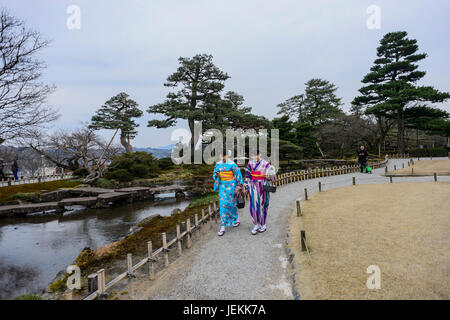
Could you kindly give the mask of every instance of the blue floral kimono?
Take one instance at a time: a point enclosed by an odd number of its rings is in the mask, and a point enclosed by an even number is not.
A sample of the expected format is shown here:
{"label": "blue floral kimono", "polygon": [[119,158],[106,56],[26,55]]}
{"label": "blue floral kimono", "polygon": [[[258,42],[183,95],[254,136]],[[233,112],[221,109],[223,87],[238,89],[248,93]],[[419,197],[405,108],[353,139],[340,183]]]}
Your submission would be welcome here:
{"label": "blue floral kimono", "polygon": [[234,196],[236,184],[243,184],[243,179],[240,171],[236,164],[231,160],[227,159],[225,163],[222,161],[217,162],[213,172],[214,186],[214,191],[219,190],[219,203],[221,222],[222,226],[230,227],[238,221],[237,201]]}

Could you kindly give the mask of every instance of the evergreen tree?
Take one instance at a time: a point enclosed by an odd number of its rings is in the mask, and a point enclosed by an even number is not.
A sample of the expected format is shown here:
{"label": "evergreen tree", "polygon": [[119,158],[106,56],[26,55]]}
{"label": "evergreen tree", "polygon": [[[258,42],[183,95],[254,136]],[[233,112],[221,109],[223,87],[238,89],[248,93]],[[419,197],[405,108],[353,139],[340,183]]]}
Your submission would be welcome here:
{"label": "evergreen tree", "polygon": [[393,32],[385,35],[380,41],[380,45],[377,49],[377,58],[371,68],[369,73],[363,78],[362,82],[366,85],[359,90],[362,95],[355,98],[352,103],[357,108],[362,106],[366,108],[364,113],[375,115],[379,120],[386,119],[396,119],[397,129],[397,143],[399,153],[405,153],[405,110],[409,108],[414,108],[417,102],[429,102],[434,103],[444,101],[450,97],[449,93],[441,92],[429,86],[419,86],[415,83],[425,76],[425,72],[417,70],[418,68],[417,62],[426,58],[426,53],[417,53],[418,49],[417,40],[407,38],[407,32]]}
{"label": "evergreen tree", "polygon": [[305,93],[293,97],[278,105],[280,109],[278,113],[300,123],[307,123],[314,126],[322,125],[331,119],[333,119],[343,114],[343,111],[339,108],[342,104],[341,99],[336,96],[337,87],[333,84],[326,80],[320,79],[311,79],[306,84]]}
{"label": "evergreen tree", "polygon": [[113,129],[120,130],[120,139],[121,143],[127,152],[132,152],[132,147],[130,143],[130,139],[134,138],[137,132],[136,129],[139,125],[135,123],[134,118],[138,118],[142,116],[143,112],[138,108],[138,104],[133,100],[128,98],[128,94],[122,92],[108,100],[96,113],[92,118],[90,127],[97,130],[100,129]]}
{"label": "evergreen tree", "polygon": [[194,127],[195,121],[202,121],[211,120],[212,114],[216,107],[221,101],[220,93],[224,87],[224,82],[230,77],[214,65],[212,55],[201,54],[190,58],[179,58],[179,66],[176,72],[169,76],[166,83],[164,85],[171,88],[178,89],[178,91],[169,93],[166,100],[162,103],[148,107],[147,112],[164,115],[166,119],[160,120],[152,120],[147,123],[149,127],[165,128],[175,125],[178,119],[183,119],[187,120],[192,137],[190,142],[191,156],[194,156],[194,149],[197,142],[194,136]]}
{"label": "evergreen tree", "polygon": [[307,116],[306,121],[312,125],[321,125],[334,118],[335,118],[344,114],[340,107],[342,104],[341,99],[336,96],[337,87],[333,84],[326,80],[320,79],[311,79],[306,83],[304,104],[305,106]]}

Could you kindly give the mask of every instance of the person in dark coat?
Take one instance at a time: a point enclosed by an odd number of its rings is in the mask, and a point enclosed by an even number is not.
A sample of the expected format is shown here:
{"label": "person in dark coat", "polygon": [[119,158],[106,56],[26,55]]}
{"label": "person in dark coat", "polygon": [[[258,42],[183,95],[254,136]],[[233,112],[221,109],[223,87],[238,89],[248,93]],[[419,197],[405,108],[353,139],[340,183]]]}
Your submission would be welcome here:
{"label": "person in dark coat", "polygon": [[4,158],[0,158],[0,176],[3,181],[4,179],[5,181],[6,177],[4,173],[4,169],[5,163]]}
{"label": "person in dark coat", "polygon": [[367,159],[368,155],[367,151],[366,151],[364,146],[361,146],[359,151],[358,152],[358,160],[360,167],[360,172],[363,173],[364,171],[364,169],[367,164]]}
{"label": "person in dark coat", "polygon": [[15,181],[16,181],[20,180],[18,178],[18,170],[19,172],[18,162],[16,158],[13,162],[13,163],[11,167],[14,177]]}

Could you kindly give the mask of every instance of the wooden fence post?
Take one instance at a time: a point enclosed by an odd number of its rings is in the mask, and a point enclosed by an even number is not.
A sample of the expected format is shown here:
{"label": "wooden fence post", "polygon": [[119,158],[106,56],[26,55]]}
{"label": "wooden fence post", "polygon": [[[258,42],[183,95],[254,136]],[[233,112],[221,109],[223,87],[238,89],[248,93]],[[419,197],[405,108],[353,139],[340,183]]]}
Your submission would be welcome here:
{"label": "wooden fence post", "polygon": [[301,243],[302,251],[306,251],[307,250],[306,247],[306,234],[305,230],[301,230]]}
{"label": "wooden fence post", "polygon": [[308,200],[307,188],[304,189],[305,200]]}
{"label": "wooden fence post", "polygon": [[201,227],[202,235],[204,235],[206,231],[205,226],[205,213],[203,208],[201,211]]}
{"label": "wooden fence post", "polygon": [[180,226],[178,223],[176,226],[177,243],[178,252],[181,256],[182,253],[181,238],[181,231]]}
{"label": "wooden fence post", "polygon": [[71,289],[67,289],[64,294],[65,298],[65,300],[72,300],[73,296],[72,294],[72,290]]}
{"label": "wooden fence post", "polygon": [[163,234],[162,232],[162,240],[164,256],[165,262],[165,263],[166,268],[169,264],[169,260],[167,244],[167,239],[165,231]]}
{"label": "wooden fence post", "polygon": [[88,293],[90,294],[98,290],[98,275],[96,273],[88,275]]}
{"label": "wooden fence post", "polygon": [[300,199],[296,200],[297,211],[297,215],[298,217],[301,216],[301,206]]}
{"label": "wooden fence post", "polygon": [[437,182],[437,174],[435,171],[434,176],[434,181]]}
{"label": "wooden fence post", "polygon": [[199,227],[199,223],[198,214],[196,214],[194,215],[195,231],[197,231]]}
{"label": "wooden fence post", "polygon": [[148,241],[147,244],[148,257],[149,265],[149,278],[150,280],[154,280],[155,279],[154,270],[154,264],[155,260],[153,257],[152,241]]}
{"label": "wooden fence post", "polygon": [[186,234],[187,240],[187,248],[190,248],[191,246],[191,222],[189,217],[186,222],[187,230],[187,236]]}
{"label": "wooden fence post", "polygon": [[129,253],[127,255],[127,269],[128,287],[128,292],[130,299],[134,300],[134,293],[133,278],[136,276],[133,274],[132,265],[132,255],[133,254]]}
{"label": "wooden fence post", "polygon": [[323,191],[322,190],[321,182],[319,180],[318,184],[319,192]]}
{"label": "wooden fence post", "polygon": [[[208,206],[209,222],[213,221],[212,220],[212,210],[211,205],[208,205]],[[210,228],[212,228],[212,224],[210,223]]]}
{"label": "wooden fence post", "polygon": [[106,270],[102,269],[98,271],[97,270],[97,275],[98,299],[101,300],[105,298],[105,271]]}
{"label": "wooden fence post", "polygon": [[390,183],[393,183],[393,178],[391,174],[390,179]]}

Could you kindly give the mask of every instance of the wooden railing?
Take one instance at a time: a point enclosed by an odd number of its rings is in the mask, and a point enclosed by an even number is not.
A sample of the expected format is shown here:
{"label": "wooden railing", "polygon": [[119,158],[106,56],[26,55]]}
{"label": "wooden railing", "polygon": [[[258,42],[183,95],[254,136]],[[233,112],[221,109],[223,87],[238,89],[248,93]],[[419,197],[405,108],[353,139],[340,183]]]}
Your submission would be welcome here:
{"label": "wooden railing", "polygon": [[[285,184],[310,179],[351,173],[360,171],[360,168],[358,164],[353,165],[333,166],[334,167],[317,168],[305,170],[297,170],[277,175],[275,183],[276,186],[281,186]],[[376,161],[368,163],[370,167],[374,169],[386,166],[387,160],[383,161]]]}
{"label": "wooden railing", "polygon": [[[107,283],[105,280],[105,269],[100,269],[94,274],[88,276],[88,287],[89,294],[81,300],[105,299],[107,296],[105,292],[122,281],[126,279],[128,283],[128,292],[131,299],[134,299],[134,288],[133,283],[135,276],[135,271],[148,264],[148,272],[150,281],[155,279],[155,264],[157,261],[157,257],[162,255],[164,258],[164,267],[169,267],[169,251],[171,246],[175,246],[180,257],[182,253],[182,244],[184,241],[186,248],[190,248],[192,244],[192,235],[196,232],[201,231],[202,235],[206,233],[206,225],[212,221],[218,222],[217,216],[219,212],[218,207],[218,202],[214,202],[213,204],[208,206],[206,212],[205,208],[200,211],[200,218],[198,213],[194,215],[194,222],[189,217],[185,223],[185,230],[181,233],[181,226],[178,224],[175,231],[176,236],[168,242],[166,233],[161,233],[162,243],[162,247],[154,251],[152,241],[147,241],[147,256],[133,266],[131,253],[127,254],[127,270],[116,277]],[[72,290],[65,291],[65,300],[72,300]]]}
{"label": "wooden railing", "polygon": [[69,179],[73,176],[70,174],[53,174],[55,175],[50,175],[34,177],[21,177],[17,180],[12,179],[14,178],[9,178],[5,180],[0,180],[0,188],[2,187],[18,185],[25,184],[37,183],[44,182],[60,180],[67,179]]}

